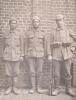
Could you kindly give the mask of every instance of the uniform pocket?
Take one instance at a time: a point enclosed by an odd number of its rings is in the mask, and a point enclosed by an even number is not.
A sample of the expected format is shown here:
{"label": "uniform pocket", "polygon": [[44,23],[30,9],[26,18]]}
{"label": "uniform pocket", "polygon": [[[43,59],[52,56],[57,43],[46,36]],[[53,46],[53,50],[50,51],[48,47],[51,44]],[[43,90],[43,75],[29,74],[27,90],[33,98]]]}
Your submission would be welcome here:
{"label": "uniform pocket", "polygon": [[14,49],[16,54],[21,54],[21,52],[20,48],[16,48]]}
{"label": "uniform pocket", "polygon": [[30,39],[34,38],[34,35],[30,35],[29,34],[28,39]]}

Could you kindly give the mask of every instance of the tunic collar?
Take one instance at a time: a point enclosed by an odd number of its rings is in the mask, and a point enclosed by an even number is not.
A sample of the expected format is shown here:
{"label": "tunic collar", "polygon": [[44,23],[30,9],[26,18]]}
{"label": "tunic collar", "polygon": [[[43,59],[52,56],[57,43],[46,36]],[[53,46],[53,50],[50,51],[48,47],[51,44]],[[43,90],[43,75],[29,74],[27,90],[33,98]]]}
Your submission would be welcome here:
{"label": "tunic collar", "polygon": [[63,28],[58,28],[57,26],[56,30],[58,31],[67,29],[66,28],[65,25]]}

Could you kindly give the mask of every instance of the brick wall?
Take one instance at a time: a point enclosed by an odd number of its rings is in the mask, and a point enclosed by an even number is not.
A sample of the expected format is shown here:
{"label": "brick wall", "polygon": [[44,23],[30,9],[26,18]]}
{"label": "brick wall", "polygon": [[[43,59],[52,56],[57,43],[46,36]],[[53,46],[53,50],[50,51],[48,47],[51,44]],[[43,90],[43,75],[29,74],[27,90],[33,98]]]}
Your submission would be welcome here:
{"label": "brick wall", "polygon": [[[45,29],[45,33],[51,33],[51,29],[56,27],[55,21],[54,21],[56,14],[61,13],[64,15],[65,15],[65,21],[68,26],[73,29],[74,32],[76,32],[76,0],[0,0],[0,34],[6,32],[6,31],[8,28],[8,22],[11,17],[14,16],[18,19],[18,24],[19,24],[18,26],[21,30],[28,29],[29,26],[31,22],[32,12],[34,16],[35,15],[38,15],[40,17],[41,21],[41,27],[44,31]],[[74,71],[74,75],[76,73],[75,69]],[[0,50],[1,52],[2,50],[2,46]],[[2,70],[2,66],[0,69]],[[33,10],[32,8],[33,5]],[[1,70],[0,72],[2,72]],[[46,68],[45,69],[46,71]],[[46,85],[46,82],[45,83]]]}
{"label": "brick wall", "polygon": [[43,29],[45,29],[45,30],[50,32],[50,28],[56,27],[55,26],[55,22],[54,21],[56,14],[61,13],[64,15],[65,15],[65,20],[67,25],[70,26],[76,33],[76,0],[34,0],[35,4],[34,2],[35,7],[34,5],[35,10],[34,8],[34,14],[37,14],[41,19],[42,24],[41,22],[41,24]]}

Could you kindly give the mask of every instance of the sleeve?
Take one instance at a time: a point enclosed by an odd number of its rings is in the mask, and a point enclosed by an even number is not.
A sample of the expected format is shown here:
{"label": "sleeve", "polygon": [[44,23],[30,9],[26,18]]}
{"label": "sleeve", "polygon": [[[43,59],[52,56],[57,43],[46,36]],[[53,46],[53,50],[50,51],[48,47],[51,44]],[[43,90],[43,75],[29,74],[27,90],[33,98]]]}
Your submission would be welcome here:
{"label": "sleeve", "polygon": [[24,42],[24,49],[25,57],[27,54],[27,50],[28,40],[28,36],[26,31]]}
{"label": "sleeve", "polygon": [[51,46],[53,39],[52,33],[51,35],[50,33],[47,37],[47,56],[51,56],[52,54],[52,50]]}
{"label": "sleeve", "polygon": [[71,49],[72,53],[73,51],[74,53],[75,47],[76,35],[72,30],[69,31],[70,35],[71,39],[72,37]]}
{"label": "sleeve", "polygon": [[70,36],[75,42],[76,40],[76,34],[71,30],[69,30]]}
{"label": "sleeve", "polygon": [[20,34],[20,40],[21,44],[20,42],[21,46],[21,56],[24,56],[25,54],[24,49],[25,37],[25,32],[22,32],[21,36]]}
{"label": "sleeve", "polygon": [[[4,52],[6,45],[6,36],[7,38],[6,34],[3,33],[2,38],[3,48],[3,52]],[[8,33],[7,32],[7,34],[8,34]]]}

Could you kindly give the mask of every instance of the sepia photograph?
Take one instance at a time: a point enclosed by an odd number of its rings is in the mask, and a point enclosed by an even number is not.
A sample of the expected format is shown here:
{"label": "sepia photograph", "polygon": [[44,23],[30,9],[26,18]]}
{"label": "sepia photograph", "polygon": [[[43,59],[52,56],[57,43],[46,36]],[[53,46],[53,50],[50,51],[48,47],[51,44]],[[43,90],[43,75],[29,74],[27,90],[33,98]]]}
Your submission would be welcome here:
{"label": "sepia photograph", "polygon": [[76,0],[0,0],[0,100],[76,100]]}

